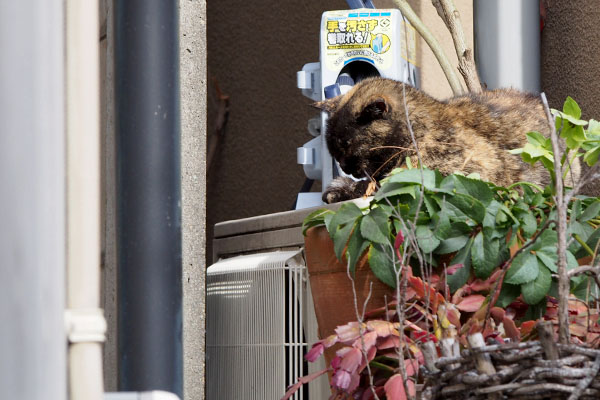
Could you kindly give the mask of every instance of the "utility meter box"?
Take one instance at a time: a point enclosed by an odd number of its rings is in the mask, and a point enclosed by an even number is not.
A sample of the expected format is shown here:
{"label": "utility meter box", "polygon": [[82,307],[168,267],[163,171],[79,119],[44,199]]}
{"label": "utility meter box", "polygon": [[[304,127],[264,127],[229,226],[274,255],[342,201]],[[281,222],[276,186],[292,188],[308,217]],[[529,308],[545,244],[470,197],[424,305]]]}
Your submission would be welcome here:
{"label": "utility meter box", "polygon": [[[307,64],[297,74],[298,86],[304,95],[317,101],[343,94],[355,84],[368,77],[379,76],[405,82],[415,87],[419,86],[418,70],[416,66],[416,31],[397,9],[377,9],[364,8],[350,10],[328,11],[322,14],[320,34],[320,61]],[[321,195],[332,179],[343,173],[332,159],[326,147],[325,136],[327,113],[323,112],[319,116],[310,120],[308,124],[308,130],[315,138],[298,148],[297,155],[298,163],[302,164],[307,178],[322,181],[321,193],[299,193],[296,209],[321,205]]]}

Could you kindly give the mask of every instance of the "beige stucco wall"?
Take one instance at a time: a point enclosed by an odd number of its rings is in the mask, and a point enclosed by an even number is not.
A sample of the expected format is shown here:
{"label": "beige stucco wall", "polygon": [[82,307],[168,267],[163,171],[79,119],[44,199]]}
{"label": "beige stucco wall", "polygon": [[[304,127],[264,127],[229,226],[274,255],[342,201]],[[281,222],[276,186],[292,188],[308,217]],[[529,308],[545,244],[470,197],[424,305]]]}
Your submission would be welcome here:
{"label": "beige stucco wall", "polygon": [[[212,228],[216,222],[264,214],[291,209],[304,180],[302,168],[296,164],[296,149],[311,138],[306,129],[308,119],[317,114],[309,105],[311,101],[302,95],[296,87],[296,73],[305,63],[319,61],[319,28],[322,11],[347,8],[347,2],[340,0],[331,1],[326,4],[317,2],[288,2],[282,3],[262,1],[249,3],[238,0],[224,0],[217,2],[207,2],[208,86],[208,138],[216,130],[217,98],[214,83],[217,82],[223,93],[230,96],[230,110],[227,128],[213,163],[208,170],[207,236],[209,249],[206,254],[211,254],[210,243]],[[420,40],[418,53],[423,89],[436,97],[443,98],[451,95],[451,90],[430,50]],[[412,0],[413,6],[443,44],[450,58],[456,60],[451,39],[430,1]],[[472,8],[470,0],[457,0],[457,6],[462,15],[468,38],[472,40]],[[375,1],[377,8],[390,7],[391,1]]]}

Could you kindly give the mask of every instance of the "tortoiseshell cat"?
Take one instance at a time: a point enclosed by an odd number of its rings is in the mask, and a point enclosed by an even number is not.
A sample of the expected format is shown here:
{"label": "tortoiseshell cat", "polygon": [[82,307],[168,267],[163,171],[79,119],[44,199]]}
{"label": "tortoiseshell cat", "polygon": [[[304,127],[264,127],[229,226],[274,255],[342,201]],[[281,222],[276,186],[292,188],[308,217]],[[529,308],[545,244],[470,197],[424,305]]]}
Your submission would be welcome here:
{"label": "tortoiseshell cat", "polygon": [[[548,122],[540,99],[533,95],[509,89],[494,90],[454,97],[446,101],[439,101],[408,85],[404,86],[404,100],[402,83],[384,78],[369,78],[358,83],[346,94],[313,105],[330,113],[325,136],[330,153],[339,163],[343,171],[358,178],[370,176],[378,180],[383,178],[393,169],[404,163],[407,156],[415,166],[417,158],[407,125],[405,103],[423,164],[446,175],[459,171],[466,174],[477,172],[482,178],[504,187],[519,181],[527,181],[543,185],[550,181],[550,176],[539,163],[534,167],[522,161],[520,156],[510,154],[508,150],[523,147],[526,143],[526,132],[537,131],[546,136],[550,134]],[[356,182],[349,178],[341,177],[334,179],[323,195],[323,201],[331,203],[359,197],[364,194],[368,184],[366,180]],[[579,160],[572,167],[572,179],[578,180],[580,172]]]}

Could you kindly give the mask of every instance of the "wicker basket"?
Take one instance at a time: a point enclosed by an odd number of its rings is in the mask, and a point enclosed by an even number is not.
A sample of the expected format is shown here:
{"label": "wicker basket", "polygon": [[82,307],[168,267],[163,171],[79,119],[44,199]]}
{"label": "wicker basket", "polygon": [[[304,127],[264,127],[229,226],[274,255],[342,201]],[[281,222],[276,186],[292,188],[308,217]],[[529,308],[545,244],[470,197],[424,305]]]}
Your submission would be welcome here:
{"label": "wicker basket", "polygon": [[422,370],[425,380],[421,393],[421,399],[600,399],[600,350],[574,345],[562,345],[555,342],[551,323],[539,323],[538,327],[539,341],[535,341],[500,345],[485,345],[481,333],[468,337],[469,348],[459,352],[458,343],[451,339],[443,339],[439,345],[442,357],[438,359],[438,349],[433,342],[424,343],[422,348],[425,359],[425,365]]}

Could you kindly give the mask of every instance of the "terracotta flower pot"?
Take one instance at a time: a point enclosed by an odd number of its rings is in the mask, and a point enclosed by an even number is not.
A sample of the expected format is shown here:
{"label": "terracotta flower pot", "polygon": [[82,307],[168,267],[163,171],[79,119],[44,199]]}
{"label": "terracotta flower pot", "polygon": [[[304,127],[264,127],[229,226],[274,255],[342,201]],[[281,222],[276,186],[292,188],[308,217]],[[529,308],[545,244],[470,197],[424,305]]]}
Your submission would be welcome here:
{"label": "terracotta flower pot", "polygon": [[[325,227],[315,227],[308,230],[305,239],[305,246],[306,260],[319,331],[319,335],[321,339],[333,334],[336,327],[357,320],[352,284],[347,275],[347,265],[338,261],[333,248],[333,243]],[[395,290],[376,278],[369,266],[365,256],[357,264],[354,278],[357,295],[358,309],[362,312],[364,301],[368,296],[371,283],[372,283],[372,294],[366,309],[370,310],[384,306],[386,299],[390,303]],[[328,366],[335,353],[335,346],[324,352]]]}

